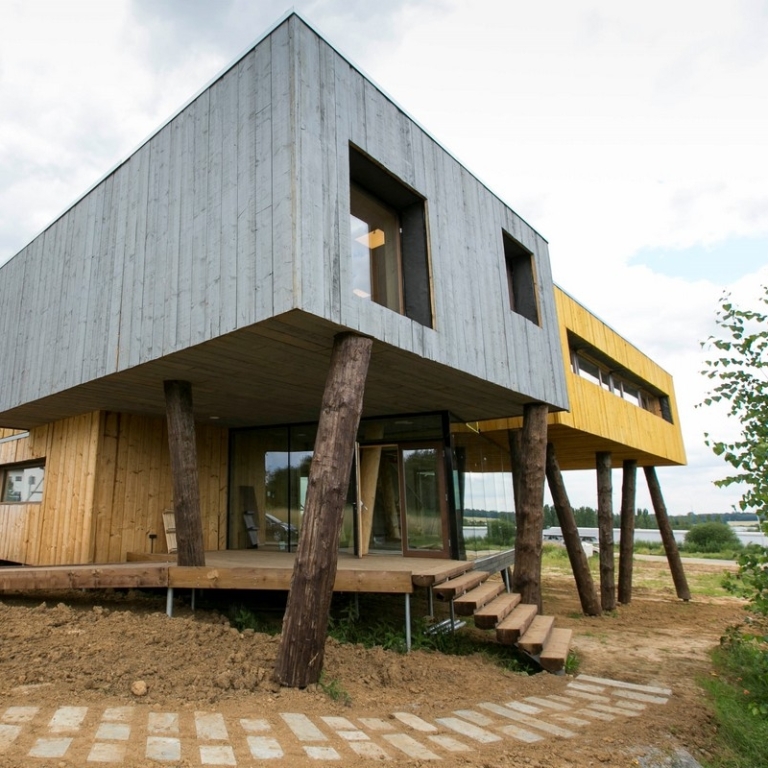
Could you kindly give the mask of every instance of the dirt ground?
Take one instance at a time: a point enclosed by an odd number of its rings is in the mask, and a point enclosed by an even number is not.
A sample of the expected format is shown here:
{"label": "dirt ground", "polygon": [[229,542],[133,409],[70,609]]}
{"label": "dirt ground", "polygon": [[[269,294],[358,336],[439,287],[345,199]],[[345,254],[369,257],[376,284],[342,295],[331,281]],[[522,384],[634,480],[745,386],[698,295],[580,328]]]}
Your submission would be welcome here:
{"label": "dirt ground", "polygon": [[[408,655],[328,641],[324,677],[349,695],[350,703],[333,700],[323,690],[278,690],[269,680],[279,638],[247,630],[240,633],[218,612],[179,608],[173,620],[166,618],[162,599],[134,593],[78,593],[38,596],[3,596],[0,603],[0,693],[4,705],[33,705],[52,708],[62,705],[108,706],[134,705],[152,710],[214,710],[228,717],[259,717],[281,712],[301,712],[313,717],[335,715],[347,718],[390,717],[393,711],[410,711],[430,720],[479,703],[563,693],[568,679],[543,673],[530,676],[504,671],[482,656],[452,657],[418,651]],[[695,596],[689,604],[677,601],[670,586],[636,590],[631,605],[619,607],[614,615],[592,618],[581,617],[572,579],[548,573],[545,578],[545,612],[556,616],[558,625],[574,628],[574,646],[583,674],[670,688],[674,692],[667,704],[648,707],[641,717],[594,723],[573,739],[553,739],[529,745],[504,743],[486,744],[473,753],[442,759],[444,766],[517,766],[542,767],[631,766],[652,747],[666,752],[680,745],[700,758],[713,750],[714,727],[706,699],[696,680],[711,673],[708,654],[728,626],[743,620],[744,607],[736,598]],[[130,690],[137,680],[146,683],[147,695],[138,697]],[[696,564],[687,570],[721,571],[723,566]],[[122,765],[157,765],[139,755]],[[368,766],[370,759],[344,760],[344,766]],[[0,766],[17,765],[10,759],[0,754]],[[65,759],[51,765],[82,765]],[[643,564],[643,568],[664,568],[663,564]]]}

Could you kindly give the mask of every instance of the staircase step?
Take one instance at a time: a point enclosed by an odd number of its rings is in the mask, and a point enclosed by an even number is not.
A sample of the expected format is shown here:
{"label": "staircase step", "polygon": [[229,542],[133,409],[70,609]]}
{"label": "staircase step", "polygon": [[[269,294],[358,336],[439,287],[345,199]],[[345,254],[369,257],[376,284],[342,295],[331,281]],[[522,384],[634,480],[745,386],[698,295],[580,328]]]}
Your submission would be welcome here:
{"label": "staircase step", "polygon": [[505,590],[505,586],[503,582],[499,581],[485,582],[455,599],[454,604],[455,612],[460,615],[472,615],[474,611],[488,603]]}
{"label": "staircase step", "polygon": [[499,643],[504,644],[512,644],[516,643],[519,637],[526,631],[536,615],[538,611],[536,605],[526,604],[519,604],[496,628],[496,636]]}
{"label": "staircase step", "polygon": [[438,598],[445,599],[450,599],[461,595],[474,588],[486,580],[490,574],[484,571],[477,571],[473,570],[454,578],[443,582],[434,586],[433,591]]}
{"label": "staircase step", "polygon": [[492,629],[516,608],[520,602],[521,596],[515,593],[502,594],[481,608],[477,609],[474,614],[474,618],[475,626],[481,629]]}
{"label": "staircase step", "polygon": [[549,637],[554,625],[555,620],[553,616],[536,615],[528,628],[518,641],[518,647],[522,650],[535,656],[540,654]]}
{"label": "staircase step", "polygon": [[570,645],[573,633],[571,629],[563,628],[554,628],[551,633],[539,657],[540,663],[543,669],[551,673],[557,673],[564,669],[570,648]]}

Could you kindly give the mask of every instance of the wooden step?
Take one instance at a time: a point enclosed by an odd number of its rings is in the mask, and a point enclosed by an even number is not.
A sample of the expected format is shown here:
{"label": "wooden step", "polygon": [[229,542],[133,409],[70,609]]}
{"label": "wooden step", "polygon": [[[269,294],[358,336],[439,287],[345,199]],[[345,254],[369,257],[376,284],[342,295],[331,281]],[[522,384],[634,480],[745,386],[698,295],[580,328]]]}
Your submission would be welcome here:
{"label": "wooden step", "polygon": [[500,621],[501,621],[514,610],[520,602],[521,596],[516,593],[505,594],[497,597],[489,603],[475,611],[474,616],[475,626],[481,629],[494,629]]}
{"label": "wooden step", "polygon": [[494,581],[492,582],[485,582],[455,599],[454,606],[456,614],[461,615],[471,615],[479,608],[487,604],[506,589],[502,581]]}
{"label": "wooden step", "polygon": [[537,606],[529,604],[519,604],[496,628],[496,636],[499,643],[504,644],[512,644],[516,643],[521,635],[525,633],[534,618],[537,614]]}
{"label": "wooden step", "polygon": [[461,595],[474,588],[486,580],[490,574],[484,571],[475,571],[473,570],[455,578],[443,582],[434,586],[433,591],[438,598],[445,599],[450,599]]}
{"label": "wooden step", "polygon": [[527,630],[521,636],[518,641],[518,647],[522,650],[530,654],[535,656],[540,654],[550,635],[553,629],[555,619],[552,616],[536,615]]}
{"label": "wooden step", "polygon": [[571,629],[563,628],[554,628],[551,633],[540,655],[539,660],[543,669],[551,673],[557,673],[564,669],[570,648],[570,645],[573,633]]}

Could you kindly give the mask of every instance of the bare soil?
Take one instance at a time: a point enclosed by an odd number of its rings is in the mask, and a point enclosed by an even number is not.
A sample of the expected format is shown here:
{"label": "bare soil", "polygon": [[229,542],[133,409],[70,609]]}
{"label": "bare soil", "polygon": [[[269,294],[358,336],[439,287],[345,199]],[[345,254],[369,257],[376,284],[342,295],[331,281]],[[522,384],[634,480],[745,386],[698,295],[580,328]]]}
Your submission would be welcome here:
{"label": "bare soil", "polygon": [[[543,674],[529,675],[505,671],[482,655],[455,657],[419,651],[407,655],[327,641],[324,676],[344,696],[335,701],[322,689],[300,691],[277,688],[269,681],[279,638],[247,630],[239,633],[219,612],[182,609],[169,621],[160,598],[136,593],[76,593],[3,597],[0,603],[0,690],[4,704],[45,706],[82,705],[105,707],[129,704],[163,711],[212,710],[230,717],[267,717],[279,712],[385,718],[405,709],[429,720],[484,701],[502,701],[564,691],[568,678]],[[556,616],[558,625],[572,627],[581,673],[673,689],[668,704],[648,707],[641,717],[594,724],[570,740],[554,739],[530,745],[514,745],[509,741],[483,745],[474,752],[442,760],[442,766],[508,766],[632,766],[653,747],[668,753],[680,745],[699,757],[713,753],[715,729],[706,697],[696,681],[710,674],[709,654],[728,626],[744,619],[743,603],[733,598],[695,596],[689,604],[676,599],[670,585],[636,590],[631,604],[600,618],[581,617],[572,578],[553,573],[545,575],[545,612]],[[697,564],[688,566],[688,572],[722,570],[722,565]],[[123,765],[153,765],[139,754],[129,755]],[[139,698],[130,691],[136,681],[146,682],[147,694]],[[363,766],[372,761],[361,758],[344,766]],[[665,565],[644,563],[642,567],[663,570]],[[54,765],[81,765],[64,759]],[[16,765],[0,756],[0,766]]]}

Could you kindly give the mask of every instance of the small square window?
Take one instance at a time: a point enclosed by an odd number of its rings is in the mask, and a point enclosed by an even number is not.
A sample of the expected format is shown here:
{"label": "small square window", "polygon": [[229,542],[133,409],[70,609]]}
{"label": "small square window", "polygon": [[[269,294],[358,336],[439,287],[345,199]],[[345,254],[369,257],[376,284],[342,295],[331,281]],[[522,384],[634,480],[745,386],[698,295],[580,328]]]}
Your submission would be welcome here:
{"label": "small square window", "polygon": [[506,232],[502,232],[510,308],[535,324],[539,325],[539,317],[533,254]]}
{"label": "small square window", "polygon": [[433,325],[430,271],[426,227],[426,200],[397,179],[370,158],[355,148],[350,146],[350,230],[352,265],[352,291],[356,296],[373,301],[429,327]]}
{"label": "small square window", "polygon": [[44,465],[29,465],[21,467],[17,465],[4,470],[0,469],[0,481],[2,485],[2,497],[0,497],[0,503],[38,503],[42,501],[44,478]]}

